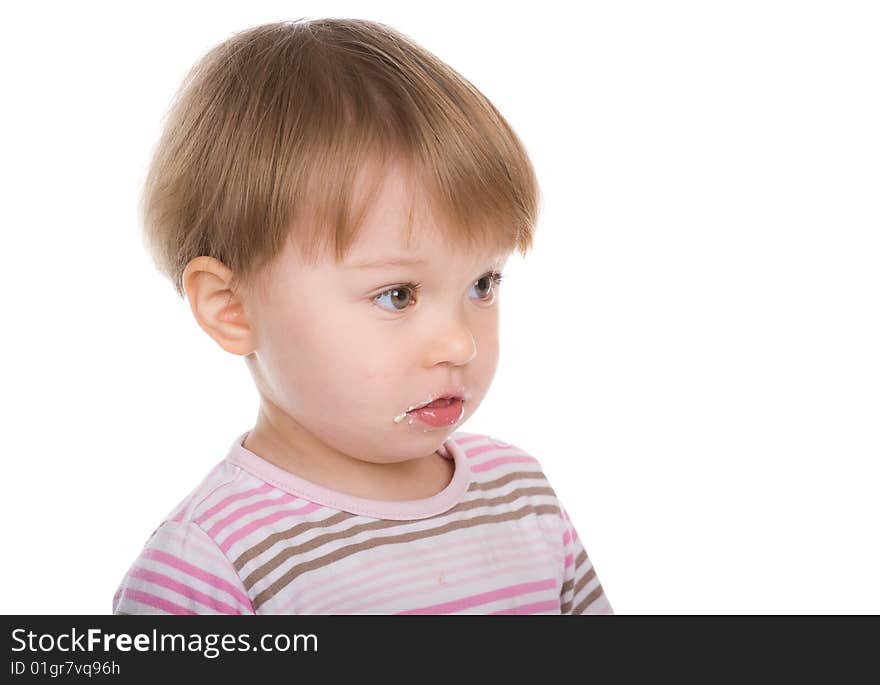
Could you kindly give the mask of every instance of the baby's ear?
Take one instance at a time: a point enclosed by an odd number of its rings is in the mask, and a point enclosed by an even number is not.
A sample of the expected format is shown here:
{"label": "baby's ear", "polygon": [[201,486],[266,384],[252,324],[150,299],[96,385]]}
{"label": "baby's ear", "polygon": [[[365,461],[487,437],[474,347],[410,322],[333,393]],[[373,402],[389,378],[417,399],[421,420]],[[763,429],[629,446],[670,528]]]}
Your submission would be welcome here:
{"label": "baby's ear", "polygon": [[213,257],[199,256],[189,262],[183,273],[182,281],[192,313],[200,327],[225,350],[235,355],[249,355],[253,350],[254,346],[252,325],[246,319],[243,300],[234,288],[234,274],[226,265]]}

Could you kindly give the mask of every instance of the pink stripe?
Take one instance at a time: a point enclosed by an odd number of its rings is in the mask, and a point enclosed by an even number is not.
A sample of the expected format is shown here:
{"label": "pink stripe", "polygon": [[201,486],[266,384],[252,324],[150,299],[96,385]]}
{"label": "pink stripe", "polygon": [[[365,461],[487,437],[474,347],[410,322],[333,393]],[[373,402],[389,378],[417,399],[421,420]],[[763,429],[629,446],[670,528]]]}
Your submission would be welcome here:
{"label": "pink stripe", "polygon": [[[405,576],[406,572],[412,569],[412,552],[404,550],[396,553],[394,549],[387,549],[376,557],[370,564],[364,564],[361,570],[351,572],[343,584],[337,577],[330,575],[316,578],[308,598],[310,602],[301,604],[301,598],[294,595],[290,601],[280,608],[279,613],[287,614],[294,613],[292,606],[299,603],[303,613],[310,614],[323,613],[332,607],[342,605],[351,599],[351,594],[342,595],[346,592],[354,589],[356,598],[362,597],[364,586],[373,586],[376,582],[390,577]],[[435,567],[473,556],[485,548],[485,542],[479,538],[439,545],[421,558],[421,563],[426,567]],[[540,530],[528,537],[518,531],[511,533],[497,535],[493,541],[500,549],[511,543],[524,542],[530,544],[543,540],[543,534]]]}
{"label": "pink stripe", "polygon": [[568,545],[571,539],[571,535],[569,531],[570,530],[566,530],[563,535],[562,541],[564,546]]}
{"label": "pink stripe", "polygon": [[[444,556],[442,566],[438,567],[427,559],[422,564],[430,570],[420,575],[412,575],[412,566],[394,569],[379,567],[389,581],[378,585],[371,579],[362,581],[360,593],[335,598],[332,603],[323,605],[313,611],[304,609],[303,613],[324,613],[332,608],[343,613],[353,613],[368,609],[374,605],[387,605],[392,601],[408,595],[414,597],[438,587],[438,573],[442,574],[447,588],[472,586],[475,582],[490,581],[486,584],[490,587],[500,578],[522,573],[532,577],[540,573],[540,566],[536,568],[536,561],[547,550],[537,545],[529,545],[524,549],[515,549],[512,554],[494,554],[492,567],[487,570],[484,564],[479,563],[482,559],[479,550],[468,550],[465,554]],[[401,591],[385,596],[380,594],[391,587]],[[369,597],[364,596],[363,587],[370,587]],[[451,562],[465,560],[463,564],[455,565]],[[427,587],[423,581],[430,578]],[[515,564],[524,561],[528,563]]]}
{"label": "pink stripe", "polygon": [[454,438],[452,441],[459,445],[465,444],[479,440],[485,438],[486,436],[479,434],[476,434],[468,436],[459,438]]}
{"label": "pink stripe", "polygon": [[[322,584],[319,578],[309,595],[310,604],[303,604],[303,613],[312,614],[324,613],[333,606],[343,606],[353,598],[358,599],[364,597],[364,588],[370,588],[369,594],[371,597],[390,584],[401,585],[416,582],[428,576],[437,576],[437,566],[443,567],[443,572],[451,584],[451,575],[457,571],[474,568],[474,559],[481,559],[486,544],[481,538],[454,545],[455,554],[446,554],[421,558],[421,563],[425,568],[432,569],[424,575],[407,577],[407,573],[412,571],[412,552],[404,551],[397,555],[387,554],[366,568],[366,573],[352,573],[345,584],[335,582],[336,578],[329,576]],[[518,543],[527,544],[531,547],[544,539],[543,533],[539,531],[529,537],[517,531],[515,533],[494,537],[493,542],[501,549],[506,549],[510,544],[515,550]],[[497,562],[520,558],[515,555],[511,557],[498,557]],[[389,584],[377,586],[373,583],[392,578]],[[315,590],[329,585],[330,589],[319,594]],[[463,559],[469,560],[461,566],[450,565]],[[333,598],[329,604],[314,604],[328,599]],[[355,589],[354,593],[342,596],[342,592]],[[529,553],[535,558],[535,552],[533,548]]]}
{"label": "pink stripe", "polygon": [[160,609],[170,614],[183,615],[196,615],[196,613],[184,607],[152,594],[132,589],[126,589],[123,595],[123,600],[127,599]]}
{"label": "pink stripe", "polygon": [[479,455],[489,451],[497,450],[500,448],[497,446],[492,444],[488,444],[477,447],[465,451],[467,457],[472,458]]}
{"label": "pink stripe", "polygon": [[[541,567],[536,568],[534,554],[525,563],[518,565],[502,566],[503,562],[516,561],[517,557],[498,558],[498,567],[487,572],[482,571],[469,576],[450,577],[452,573],[465,568],[473,569],[473,565],[467,567],[449,568],[446,595],[460,587],[472,586],[476,583],[490,587],[496,582],[498,577],[508,577],[513,574],[515,578],[532,577],[541,571]],[[380,611],[390,603],[408,596],[415,602],[417,597],[431,588],[437,591],[436,573],[429,587],[412,588],[389,596],[378,596],[371,590],[367,601],[353,606],[344,604],[338,605],[338,613],[354,613],[367,612],[373,609]],[[526,558],[523,554],[518,559]],[[408,582],[401,580],[401,585]]]}
{"label": "pink stripe", "polygon": [[267,507],[284,504],[294,501],[298,498],[290,493],[283,493],[280,497],[254,502],[237,509],[225,517],[217,521],[207,532],[212,539],[215,539],[219,532],[230,524],[246,515]]}
{"label": "pink stripe", "polygon": [[208,595],[194,588],[168,576],[148,569],[137,568],[132,570],[131,576],[171,590],[203,604],[224,614],[242,614],[239,610],[232,606]]}
{"label": "pink stripe", "polygon": [[572,554],[567,554],[565,557],[565,561],[564,568],[568,568],[573,562],[574,558]]}
{"label": "pink stripe", "polygon": [[[188,561],[204,568],[210,568],[216,565],[219,557],[216,544],[205,534],[203,530],[190,521],[182,524],[184,528],[180,528],[172,526],[164,526],[157,535],[156,542],[152,547],[169,551],[169,550],[184,549],[186,558]],[[194,531],[200,538],[204,537],[204,541],[198,540],[193,537]]]}
{"label": "pink stripe", "polygon": [[262,486],[231,495],[209,509],[196,519],[195,522],[200,524],[233,502],[245,498],[260,494],[264,494],[272,490],[274,486],[265,482]]}
{"label": "pink stripe", "polygon": [[467,597],[452,601],[402,612],[398,612],[401,615],[449,613],[498,600],[556,587],[556,579],[551,578],[541,581],[523,583],[496,590]]}
{"label": "pink stripe", "polygon": [[489,470],[501,464],[519,462],[537,462],[532,456],[512,456],[510,457],[501,457],[487,461],[481,464],[470,467],[472,472],[480,472]]}
{"label": "pink stripe", "polygon": [[561,609],[559,601],[553,600],[547,600],[524,605],[508,609],[492,612],[491,615],[521,615],[534,614],[549,611],[554,611],[558,614]]}
{"label": "pink stripe", "polygon": [[280,511],[253,521],[230,534],[219,546],[225,554],[235,542],[263,526],[268,525],[287,517],[310,513],[320,508],[320,504],[310,502],[304,506],[296,509]]}
{"label": "pink stripe", "polygon": [[208,572],[169,553],[154,549],[147,549],[142,552],[145,558],[152,559],[178,569],[204,582],[228,593],[234,597],[253,613],[253,607],[248,597],[226,580]]}

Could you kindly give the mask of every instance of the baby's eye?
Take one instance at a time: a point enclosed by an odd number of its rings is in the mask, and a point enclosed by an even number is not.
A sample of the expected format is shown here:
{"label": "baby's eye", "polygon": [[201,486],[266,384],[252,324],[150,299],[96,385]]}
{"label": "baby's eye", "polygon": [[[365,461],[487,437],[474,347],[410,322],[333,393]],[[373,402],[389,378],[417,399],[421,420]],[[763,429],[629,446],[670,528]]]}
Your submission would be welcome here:
{"label": "baby's eye", "polygon": [[[375,296],[373,300],[380,303],[387,296],[392,308],[381,307],[387,311],[403,311],[413,302],[421,287],[420,283],[408,283],[393,287]],[[497,290],[503,275],[499,272],[491,272],[478,279],[474,284],[478,292],[478,299],[490,304],[494,301]]]}
{"label": "baby's eye", "polygon": [[479,279],[474,284],[478,290],[483,290],[487,291],[485,295],[480,296],[480,299],[489,302],[494,302],[495,296],[502,279],[502,274],[499,272],[490,272]]}
{"label": "baby's eye", "polygon": [[[377,302],[388,296],[393,309],[382,307],[388,311],[402,311],[406,309],[408,305],[408,301],[419,291],[420,284],[409,283],[404,285],[396,286],[381,293],[373,298]],[[412,294],[408,299],[406,296],[407,292]],[[402,300],[402,305],[398,306],[401,302]]]}

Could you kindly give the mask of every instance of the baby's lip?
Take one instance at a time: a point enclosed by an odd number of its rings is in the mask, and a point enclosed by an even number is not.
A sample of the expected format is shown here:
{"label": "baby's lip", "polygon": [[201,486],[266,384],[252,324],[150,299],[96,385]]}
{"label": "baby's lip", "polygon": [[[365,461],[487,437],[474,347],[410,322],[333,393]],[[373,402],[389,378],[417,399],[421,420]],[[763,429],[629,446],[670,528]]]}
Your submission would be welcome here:
{"label": "baby's lip", "polygon": [[407,413],[417,410],[424,407],[437,399],[456,399],[466,401],[470,398],[470,392],[463,386],[458,386],[460,387],[443,389],[429,395],[426,400],[407,409]]}
{"label": "baby's lip", "polygon": [[432,402],[442,399],[459,400],[464,400],[463,395],[453,394],[445,395],[438,396],[419,405],[408,411],[415,411],[426,406]]}

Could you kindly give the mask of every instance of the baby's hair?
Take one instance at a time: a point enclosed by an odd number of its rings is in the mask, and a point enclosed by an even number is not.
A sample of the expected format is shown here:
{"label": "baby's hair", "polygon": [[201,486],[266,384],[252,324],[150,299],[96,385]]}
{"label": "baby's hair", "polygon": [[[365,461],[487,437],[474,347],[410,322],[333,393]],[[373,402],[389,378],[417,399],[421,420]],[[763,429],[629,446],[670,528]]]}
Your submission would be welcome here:
{"label": "baby's hair", "polygon": [[[188,262],[201,254],[221,260],[233,273],[236,284],[248,285],[261,266],[273,260],[290,238],[310,263],[329,251],[340,263],[355,239],[389,162],[400,164],[426,202],[451,244],[525,254],[531,249],[541,195],[532,165],[521,141],[489,100],[461,75],[406,36],[386,25],[361,19],[324,19],[277,22],[245,29],[209,50],[188,72],[168,112],[146,176],[140,204],[144,242],[158,267],[184,298],[182,275]],[[352,190],[361,177],[370,187],[365,196],[354,198]]]}

